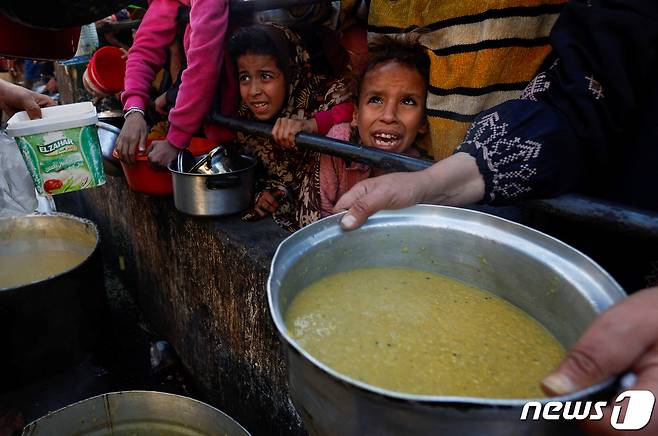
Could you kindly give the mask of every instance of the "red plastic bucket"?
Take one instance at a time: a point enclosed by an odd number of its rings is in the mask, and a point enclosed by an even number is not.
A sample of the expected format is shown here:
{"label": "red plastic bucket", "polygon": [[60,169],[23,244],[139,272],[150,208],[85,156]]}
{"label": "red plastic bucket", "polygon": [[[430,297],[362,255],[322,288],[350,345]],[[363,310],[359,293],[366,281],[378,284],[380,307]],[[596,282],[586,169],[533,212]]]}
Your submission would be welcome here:
{"label": "red plastic bucket", "polygon": [[[148,160],[147,154],[137,154],[135,163],[131,165],[121,161],[121,165],[127,182],[129,187],[134,191],[152,195],[171,195],[173,192],[173,186],[171,172],[165,168],[160,169],[153,166]],[[195,156],[208,153],[211,150],[216,147],[217,143],[205,138],[193,137],[188,150]],[[151,138],[146,141],[147,148],[152,141],[159,140]],[[112,155],[118,160],[119,156],[115,148]]]}
{"label": "red plastic bucket", "polygon": [[[166,168],[156,168],[149,162],[146,154],[140,153],[135,157],[135,163],[129,165],[121,160],[121,165],[128,185],[131,190],[151,195],[171,195],[173,192],[173,186],[171,172]],[[113,156],[118,159],[119,155],[116,149],[113,152]],[[151,140],[147,140],[146,146],[150,145]]]}
{"label": "red plastic bucket", "polygon": [[109,46],[105,46],[97,50],[91,58],[86,72],[87,78],[93,87],[105,94],[115,94],[123,90],[126,65],[126,60],[124,57],[124,53],[120,48]]}

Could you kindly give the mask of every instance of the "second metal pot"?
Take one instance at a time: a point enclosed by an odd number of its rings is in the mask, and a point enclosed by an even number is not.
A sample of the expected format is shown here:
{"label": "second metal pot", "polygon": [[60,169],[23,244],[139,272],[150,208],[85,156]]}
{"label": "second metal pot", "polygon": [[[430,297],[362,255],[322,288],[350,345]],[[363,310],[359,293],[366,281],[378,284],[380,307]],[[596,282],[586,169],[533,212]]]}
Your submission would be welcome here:
{"label": "second metal pot", "polygon": [[145,391],[125,391],[104,394],[78,402],[51,413],[29,424],[23,431],[23,436],[76,435],[80,436],[123,435],[211,436],[217,435],[236,436],[249,436],[248,432],[229,416],[209,405],[190,398],[161,392]]}
{"label": "second metal pot", "polygon": [[[569,435],[575,432],[573,421],[559,420],[523,421],[519,419],[523,406],[529,399],[506,399],[410,394],[392,391],[368,384],[338,372],[309,353],[290,335],[284,322],[284,316],[295,296],[309,284],[334,273],[369,267],[404,267],[446,275],[498,295],[533,317],[549,330],[565,348],[571,347],[597,315],[626,296],[619,285],[600,267],[581,253],[554,238],[518,224],[490,215],[469,210],[440,206],[420,205],[403,210],[378,212],[356,231],[342,232],[339,223],[342,215],[335,215],[316,222],[300,230],[281,243],[273,259],[268,284],[269,307],[288,358],[288,377],[291,398],[311,435],[385,435],[536,436]],[[557,401],[571,401],[589,399],[611,385],[611,380],[567,396],[550,398]],[[550,399],[535,399],[545,405]]]}
{"label": "second metal pot", "polygon": [[[254,193],[255,171],[257,161],[252,157],[241,155],[239,159],[239,170],[221,174],[201,174],[178,171],[175,162],[169,166],[173,179],[174,201],[176,208],[183,213],[198,216],[218,216],[234,214],[243,211],[251,205]],[[203,155],[195,159],[203,159]]]}

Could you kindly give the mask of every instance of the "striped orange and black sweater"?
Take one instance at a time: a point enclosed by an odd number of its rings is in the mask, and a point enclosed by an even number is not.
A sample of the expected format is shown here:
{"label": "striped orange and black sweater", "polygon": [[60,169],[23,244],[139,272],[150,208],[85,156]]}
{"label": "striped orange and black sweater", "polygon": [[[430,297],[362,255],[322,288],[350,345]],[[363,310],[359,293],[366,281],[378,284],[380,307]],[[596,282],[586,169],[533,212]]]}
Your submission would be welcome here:
{"label": "striped orange and black sweater", "polygon": [[478,113],[505,101],[519,97],[526,85],[543,67],[551,50],[548,36],[566,0],[505,0],[501,1],[477,0],[372,0],[369,13],[369,34],[387,34],[393,36],[407,33],[418,27],[426,28],[430,32],[422,36],[420,42],[428,48],[431,60],[431,74],[427,105],[430,133],[428,152],[436,159],[446,158],[460,144],[470,123]]}

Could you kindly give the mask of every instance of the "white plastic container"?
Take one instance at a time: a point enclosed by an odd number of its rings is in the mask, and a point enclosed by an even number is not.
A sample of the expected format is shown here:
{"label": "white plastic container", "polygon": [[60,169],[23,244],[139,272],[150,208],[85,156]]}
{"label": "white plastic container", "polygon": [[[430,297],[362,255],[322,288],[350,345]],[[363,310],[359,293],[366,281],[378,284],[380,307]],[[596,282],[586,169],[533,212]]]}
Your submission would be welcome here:
{"label": "white plastic container", "polygon": [[37,190],[41,194],[59,194],[101,185],[105,183],[99,140],[95,124],[98,120],[95,107],[91,102],[73,104],[42,108],[42,119],[30,120],[26,112],[19,112],[8,121],[7,133],[15,139]]}

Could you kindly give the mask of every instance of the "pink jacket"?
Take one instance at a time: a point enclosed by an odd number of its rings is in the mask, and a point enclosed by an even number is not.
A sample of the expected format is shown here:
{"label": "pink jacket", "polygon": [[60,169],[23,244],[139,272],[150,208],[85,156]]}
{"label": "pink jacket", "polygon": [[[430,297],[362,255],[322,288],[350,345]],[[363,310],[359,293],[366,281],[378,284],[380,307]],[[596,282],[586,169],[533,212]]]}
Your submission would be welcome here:
{"label": "pink jacket", "polygon": [[[179,6],[190,6],[190,23],[185,32],[184,39],[184,48],[187,60],[187,67],[182,75],[181,83],[174,108],[169,113],[170,127],[166,139],[173,145],[179,148],[184,148],[188,146],[194,133],[198,130],[210,109],[217,86],[224,59],[224,41],[227,30],[229,9],[227,0],[152,0],[136,34],[134,42],[129,51],[122,100],[125,110],[131,107],[146,108],[150,100],[149,91],[152,81],[165,62],[168,47],[173,43],[176,33],[176,19]],[[211,139],[218,134],[206,130],[207,135]],[[230,67],[223,70],[231,71]]]}
{"label": "pink jacket", "polygon": [[[370,175],[371,169],[366,165],[358,163],[353,163],[348,167],[342,158],[322,154],[320,160],[320,188],[321,216],[324,217],[331,215],[334,206],[340,197],[360,181],[367,179]],[[337,124],[331,128],[326,136],[332,138],[347,141],[350,139],[351,127],[349,123]]]}
{"label": "pink jacket", "polygon": [[314,116],[318,129],[318,135],[327,135],[331,128],[335,125],[346,122],[351,121],[353,116],[354,106],[352,102],[347,101],[333,106],[330,110],[316,112]]}

